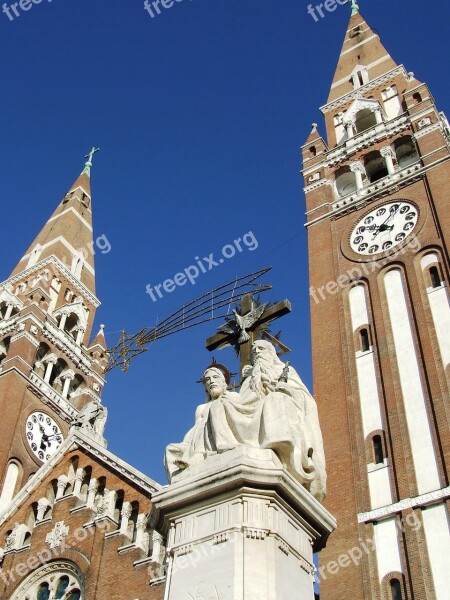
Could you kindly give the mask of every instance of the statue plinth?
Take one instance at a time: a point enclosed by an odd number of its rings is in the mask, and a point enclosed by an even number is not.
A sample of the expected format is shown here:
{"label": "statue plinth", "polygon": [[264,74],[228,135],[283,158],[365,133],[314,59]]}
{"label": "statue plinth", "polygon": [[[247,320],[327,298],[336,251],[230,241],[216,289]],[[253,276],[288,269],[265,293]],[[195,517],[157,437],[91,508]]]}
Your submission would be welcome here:
{"label": "statue plinth", "polygon": [[171,484],[153,497],[158,529],[166,534],[169,560],[165,596],[165,600],[284,600],[291,597],[300,600],[313,600],[313,552],[321,549],[336,525],[335,520],[314,497],[287,472],[273,451],[241,446],[233,450],[211,456],[200,463],[192,465],[173,479]]}

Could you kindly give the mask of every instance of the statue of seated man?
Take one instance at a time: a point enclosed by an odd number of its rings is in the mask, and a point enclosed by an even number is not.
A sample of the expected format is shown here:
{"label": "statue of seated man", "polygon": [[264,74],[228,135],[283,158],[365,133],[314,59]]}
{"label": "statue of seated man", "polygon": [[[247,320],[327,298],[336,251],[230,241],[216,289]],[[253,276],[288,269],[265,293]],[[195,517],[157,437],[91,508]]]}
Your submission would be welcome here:
{"label": "statue of seated man", "polygon": [[319,500],[324,499],[326,477],[322,438],[318,420],[316,403],[294,369],[279,359],[273,346],[268,342],[259,339],[252,345],[251,364],[244,368],[243,374],[245,378],[239,394],[228,390],[229,374],[226,368],[216,364],[207,368],[202,376],[207,396],[206,403],[197,407],[194,427],[189,431],[181,443],[169,445],[166,450],[165,465],[169,480],[177,473],[196,463],[204,461],[210,455],[225,452],[242,445],[274,451],[286,469]]}

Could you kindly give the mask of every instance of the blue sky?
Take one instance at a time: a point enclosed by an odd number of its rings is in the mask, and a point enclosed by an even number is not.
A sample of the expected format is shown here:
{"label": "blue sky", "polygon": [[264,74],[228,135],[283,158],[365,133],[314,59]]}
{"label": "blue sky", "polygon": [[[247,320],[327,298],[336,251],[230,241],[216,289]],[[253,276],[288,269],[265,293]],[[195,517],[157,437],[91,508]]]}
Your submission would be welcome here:
{"label": "blue sky", "polygon": [[[143,0],[45,0],[12,20],[0,12],[2,91],[0,95],[0,184],[2,220],[1,279],[5,279],[84,165],[84,154],[94,145],[99,146],[92,174],[95,235],[106,235],[112,251],[96,255],[97,293],[103,303],[97,314],[97,325],[105,322],[109,344],[114,345],[122,327],[131,332],[154,323],[202,293],[235,277],[271,264],[274,268],[266,279],[274,286],[268,300],[291,299],[295,311],[273,327],[293,350],[290,360],[311,387],[311,368],[307,252],[299,147],[304,143],[313,120],[323,125],[318,107],[325,103],[349,16],[349,7],[341,6],[316,23],[307,12],[308,1],[293,0],[183,0],[153,19],[144,11]],[[212,357],[204,348],[204,340],[216,330],[213,322],[155,343],[146,355],[139,357],[126,376],[119,371],[110,373],[103,400],[109,409],[107,436],[111,450],[158,481],[166,482],[161,460],[167,443],[181,440],[193,422],[195,408],[205,397],[197,381]],[[436,1],[360,0],[361,11],[397,61],[428,83],[442,111],[448,109],[448,40],[449,4]],[[259,246],[254,251],[244,250],[209,272],[153,302],[145,292],[145,285],[161,283],[195,262],[194,257],[220,253],[221,248],[251,230]],[[214,354],[235,371],[238,365],[231,349]]]}

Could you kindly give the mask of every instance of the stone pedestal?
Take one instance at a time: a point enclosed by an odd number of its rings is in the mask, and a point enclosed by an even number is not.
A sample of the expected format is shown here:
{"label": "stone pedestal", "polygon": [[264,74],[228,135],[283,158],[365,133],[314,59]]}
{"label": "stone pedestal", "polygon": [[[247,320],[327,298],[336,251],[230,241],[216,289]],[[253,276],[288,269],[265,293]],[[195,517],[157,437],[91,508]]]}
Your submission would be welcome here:
{"label": "stone pedestal", "polygon": [[205,461],[191,467],[173,479],[172,483],[153,497],[158,521],[157,527],[166,534],[169,559],[165,596],[165,600],[293,600],[313,600],[313,552],[322,548],[335,526],[335,520],[282,466],[275,454],[270,450],[261,450],[248,447],[239,447],[234,450],[212,456]]}

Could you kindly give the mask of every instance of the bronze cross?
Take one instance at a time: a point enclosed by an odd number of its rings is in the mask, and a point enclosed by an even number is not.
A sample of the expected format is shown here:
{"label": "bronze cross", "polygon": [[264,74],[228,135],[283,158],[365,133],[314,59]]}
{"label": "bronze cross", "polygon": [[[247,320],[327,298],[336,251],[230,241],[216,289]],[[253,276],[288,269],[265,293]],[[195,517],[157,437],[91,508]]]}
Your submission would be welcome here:
{"label": "bronze cross", "polygon": [[[250,364],[251,352],[251,347],[254,340],[258,339],[259,330],[263,324],[277,319],[291,312],[291,305],[290,301],[286,299],[264,309],[251,326],[245,329],[247,339],[239,344],[240,366],[240,376],[244,366]],[[242,329],[239,328],[237,323],[238,317],[244,317],[249,314],[256,308],[254,304],[252,295],[248,294],[242,298],[240,310],[234,321],[229,323],[231,327],[222,326],[217,333],[206,340],[206,348],[210,351],[223,348],[230,345],[237,345],[240,336],[242,340]]]}

